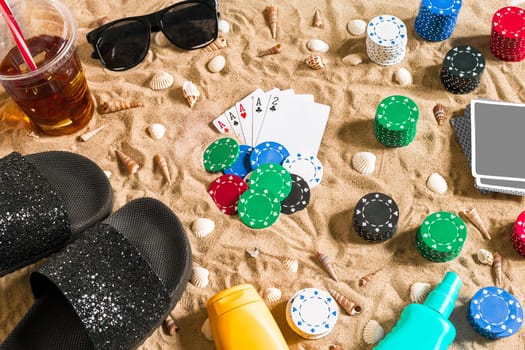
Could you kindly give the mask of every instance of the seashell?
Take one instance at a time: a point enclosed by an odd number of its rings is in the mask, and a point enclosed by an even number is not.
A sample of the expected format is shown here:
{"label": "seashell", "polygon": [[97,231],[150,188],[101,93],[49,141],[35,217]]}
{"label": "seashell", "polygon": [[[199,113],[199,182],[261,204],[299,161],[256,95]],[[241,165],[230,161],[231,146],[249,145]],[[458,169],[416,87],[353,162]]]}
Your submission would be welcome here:
{"label": "seashell", "polygon": [[27,136],[32,138],[35,139],[39,139],[40,137],[40,135],[36,132],[32,130],[33,131],[30,131],[27,135]]}
{"label": "seashell", "polygon": [[375,167],[376,157],[373,153],[369,152],[358,152],[353,156],[352,161],[352,165],[356,171],[362,174],[367,175],[374,173]]}
{"label": "seashell", "polygon": [[477,254],[477,259],[478,257],[479,262],[485,265],[492,266],[494,261],[494,257],[492,253],[489,251],[485,249],[480,249]]}
{"label": "seashell", "polygon": [[218,28],[219,32],[224,34],[228,33],[230,29],[230,25],[226,20],[220,19],[218,22]]}
{"label": "seashell", "polygon": [[130,157],[121,151],[119,150],[115,150],[115,152],[119,158],[130,174],[135,174],[138,170],[140,166],[139,165],[139,164]]}
{"label": "seashell", "polygon": [[322,69],[325,65],[324,61],[323,60],[320,56],[312,55],[311,55],[305,61],[308,66],[313,69],[316,70]]}
{"label": "seashell", "polygon": [[308,40],[306,45],[309,50],[313,52],[316,52],[325,53],[329,51],[329,45],[325,42],[319,39],[311,39],[309,40]]}
{"label": "seashell", "polygon": [[209,272],[207,269],[200,267],[193,267],[192,274],[190,281],[195,287],[200,288],[205,288],[209,283]]}
{"label": "seashell", "polygon": [[259,57],[280,53],[282,45],[279,43],[277,43],[277,44],[267,49],[259,51],[258,56]]}
{"label": "seashell", "polygon": [[337,345],[331,345],[329,346],[329,350],[344,350],[344,349],[342,345],[335,344]]}
{"label": "seashell", "polygon": [[165,134],[166,130],[165,126],[162,124],[155,123],[148,126],[147,130],[150,136],[151,137],[156,140],[158,140],[162,139]]}
{"label": "seashell", "polygon": [[257,247],[255,247],[252,249],[246,250],[246,253],[252,257],[252,258],[256,258],[259,254],[259,251]]}
{"label": "seashell", "polygon": [[348,22],[347,27],[348,32],[356,36],[359,36],[365,33],[367,25],[367,24],[368,23],[363,20],[359,19],[355,19]]}
{"label": "seashell", "polygon": [[377,272],[378,271],[367,274],[359,279],[358,284],[361,287],[365,287],[375,275]]}
{"label": "seashell", "polygon": [[279,289],[272,287],[270,287],[264,291],[264,295],[263,298],[267,304],[272,304],[277,302],[281,299],[282,293]]}
{"label": "seashell", "polygon": [[215,227],[215,226],[214,222],[210,219],[206,218],[199,218],[192,222],[192,230],[196,237],[201,238],[202,238],[212,233]]}
{"label": "seashell", "polygon": [[213,341],[213,335],[211,325],[208,317],[203,324],[201,328],[201,331],[202,333],[208,341]]}
{"label": "seashell", "polygon": [[167,162],[165,158],[158,154],[157,153],[154,157],[154,161],[160,170],[164,178],[167,182],[170,186],[171,184],[171,178],[169,172],[169,168]]}
{"label": "seashell", "polygon": [[363,58],[362,55],[358,54],[350,54],[342,58],[342,62],[346,64],[348,64],[354,66],[361,64],[363,62]]}
{"label": "seashell", "polygon": [[167,315],[169,316],[164,320],[162,325],[165,332],[167,334],[173,337],[180,328],[176,325],[175,321],[171,315]]}
{"label": "seashell", "polygon": [[160,31],[156,33],[154,37],[154,41],[158,47],[165,47],[171,44],[171,43],[161,31]]}
{"label": "seashell", "polygon": [[219,50],[227,46],[227,42],[225,38],[223,37],[218,37],[217,39],[202,49],[203,52],[210,52]]}
{"label": "seashell", "polygon": [[182,87],[183,95],[186,99],[191,109],[195,105],[200,96],[200,93],[198,89],[195,84],[194,84],[190,81],[186,81],[183,85]]}
{"label": "seashell", "polygon": [[442,126],[444,124],[445,118],[445,110],[443,105],[438,103],[438,104],[435,105],[433,109],[433,113],[437,122],[439,126]]}
{"label": "seashell", "polygon": [[495,272],[495,278],[496,286],[501,288],[502,286],[502,279],[503,275],[502,270],[502,257],[499,253],[495,252],[493,255],[493,262],[492,266]]}
{"label": "seashell", "polygon": [[221,71],[225,68],[226,61],[224,57],[225,56],[219,55],[209,61],[207,65],[209,71],[213,73],[217,73]]}
{"label": "seashell", "polygon": [[98,17],[97,22],[96,20],[98,26],[102,26],[110,22],[110,18],[107,16],[103,16],[99,18]]}
{"label": "seashell", "polygon": [[174,82],[174,79],[172,75],[164,71],[158,71],[158,72],[154,74],[150,81],[149,85],[151,89],[156,90],[160,90],[168,88],[172,86]]}
{"label": "seashell", "polygon": [[296,273],[298,270],[298,261],[294,259],[289,258],[285,258],[283,261],[283,263],[286,269],[291,272]]}
{"label": "seashell", "polygon": [[402,86],[407,86],[412,84],[413,80],[412,75],[406,68],[402,67],[395,73],[395,75],[396,81]]}
{"label": "seashell", "polygon": [[268,21],[271,31],[272,38],[275,39],[277,35],[278,23],[277,25],[278,15],[278,6],[274,5],[271,5],[266,8],[267,15]]}
{"label": "seashell", "polygon": [[363,330],[363,339],[365,343],[370,345],[378,343],[380,340],[384,338],[385,334],[383,327],[375,320],[369,320],[366,324]]}
{"label": "seashell", "polygon": [[438,194],[443,194],[446,192],[448,188],[446,180],[439,174],[437,173],[432,173],[427,180],[426,184],[429,189],[434,192]]}
{"label": "seashell", "polygon": [[114,100],[112,101],[108,101],[103,103],[100,108],[100,113],[105,114],[111,113],[127,109],[144,106],[145,105],[141,102],[135,101]]}
{"label": "seashell", "polygon": [[328,257],[324,254],[320,252],[316,252],[316,257],[331,277],[336,281],[338,281],[335,271]]}
{"label": "seashell", "polygon": [[462,211],[462,212],[466,218],[467,217],[472,223],[481,233],[485,239],[489,240],[492,238],[491,237],[485,224],[482,220],[479,214],[475,208],[471,207],[470,207],[463,210]]}
{"label": "seashell", "polygon": [[324,27],[324,24],[321,17],[320,11],[317,8],[314,12],[313,21],[312,25],[313,27],[322,28]]}
{"label": "seashell", "polygon": [[329,289],[328,291],[337,302],[348,314],[349,315],[353,316],[358,314],[362,311],[361,307],[351,300],[340,293],[333,289]]}
{"label": "seashell", "polygon": [[411,285],[410,290],[410,297],[413,303],[419,303],[423,302],[432,289],[431,285],[428,283],[418,282],[416,282]]}
{"label": "seashell", "polygon": [[80,139],[85,142],[87,141],[94,136],[99,132],[105,128],[107,127],[107,125],[103,125],[84,134],[80,136]]}
{"label": "seashell", "polygon": [[106,176],[108,179],[112,176],[112,172],[108,170],[105,170],[103,171]]}

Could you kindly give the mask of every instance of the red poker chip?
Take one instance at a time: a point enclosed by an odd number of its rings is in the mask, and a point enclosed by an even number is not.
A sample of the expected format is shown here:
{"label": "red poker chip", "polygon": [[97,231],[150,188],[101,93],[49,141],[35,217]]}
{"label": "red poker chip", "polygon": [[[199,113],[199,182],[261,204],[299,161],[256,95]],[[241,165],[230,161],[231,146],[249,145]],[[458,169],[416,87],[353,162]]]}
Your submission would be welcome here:
{"label": "red poker chip", "polygon": [[208,192],[219,209],[224,213],[231,216],[237,212],[237,204],[242,193],[244,193],[248,188],[247,183],[239,176],[231,174],[226,174],[215,179],[210,185],[208,189]]}
{"label": "red poker chip", "polygon": [[522,211],[517,217],[513,226],[513,232],[514,230],[517,234],[521,235],[525,234],[525,211]]}
{"label": "red poker chip", "polygon": [[525,10],[519,7],[512,6],[508,6],[500,9],[496,11],[492,19],[492,29],[500,35],[504,37],[511,38],[520,38],[525,37]]}

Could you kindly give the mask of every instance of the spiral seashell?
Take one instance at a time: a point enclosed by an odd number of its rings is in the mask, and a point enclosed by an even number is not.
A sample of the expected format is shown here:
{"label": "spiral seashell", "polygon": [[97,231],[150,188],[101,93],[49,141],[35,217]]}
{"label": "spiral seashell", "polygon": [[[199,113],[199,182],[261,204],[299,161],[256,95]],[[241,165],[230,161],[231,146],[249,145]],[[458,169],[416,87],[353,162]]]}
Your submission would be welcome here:
{"label": "spiral seashell", "polygon": [[223,48],[227,47],[227,42],[225,38],[223,37],[218,37],[217,39],[202,49],[203,52],[210,52],[219,50]]}
{"label": "spiral seashell", "polygon": [[320,11],[317,8],[314,12],[312,27],[322,28],[325,26],[321,17]]}
{"label": "spiral seashell", "polygon": [[209,71],[213,73],[217,73],[223,70],[225,66],[226,62],[226,61],[224,57],[225,56],[219,55],[209,61],[207,65]]}
{"label": "spiral seashell", "polygon": [[226,34],[228,33],[230,29],[230,25],[226,20],[222,19],[220,19],[218,23],[218,29],[220,33]]}
{"label": "spiral seashell", "polygon": [[298,261],[294,259],[289,258],[285,258],[283,261],[283,263],[286,269],[291,272],[296,273],[298,270]]}
{"label": "spiral seashell", "polygon": [[167,161],[165,158],[158,154],[157,153],[154,157],[154,161],[160,170],[164,178],[167,182],[170,186],[171,184],[171,179],[168,166]]}
{"label": "spiral seashell", "polygon": [[250,249],[246,250],[246,253],[253,258],[255,258],[259,255],[259,251],[257,247],[252,248],[254,249]]}
{"label": "spiral seashell", "polygon": [[215,227],[215,223],[210,219],[206,218],[199,218],[192,222],[192,231],[195,235],[196,237],[201,238],[202,238],[212,233]]}
{"label": "spiral seashell", "polygon": [[94,136],[99,132],[108,126],[106,125],[104,125],[85,133],[79,137],[81,138],[80,139],[85,142],[87,141]]}
{"label": "spiral seashell", "polygon": [[264,295],[263,298],[267,304],[272,304],[277,302],[281,299],[282,293],[279,289],[272,287],[270,287],[264,291]]}
{"label": "spiral seashell", "polygon": [[164,71],[157,71],[153,76],[150,81],[149,85],[151,89],[156,90],[160,90],[168,88],[172,86],[174,82],[174,79],[172,75]]}
{"label": "spiral seashell", "polygon": [[348,314],[349,315],[353,316],[358,314],[362,312],[362,308],[353,301],[348,298],[337,291],[333,289],[328,289],[329,292],[336,301]]}
{"label": "spiral seashell", "polygon": [[367,25],[368,24],[364,21],[360,19],[355,19],[348,22],[347,27],[348,32],[356,36],[359,36],[365,33]]}
{"label": "spiral seashell", "polygon": [[165,332],[167,334],[173,337],[180,328],[176,325],[175,321],[171,315],[167,315],[169,316],[164,320],[162,325]]}
{"label": "spiral seashell", "polygon": [[359,279],[358,284],[361,287],[365,287],[375,275],[377,272],[378,271],[367,274]]}
{"label": "spiral seashell", "polygon": [[271,5],[266,8],[267,15],[272,37],[274,39],[275,39],[277,35],[278,23],[278,6],[274,5]]}
{"label": "spiral seashell", "polygon": [[187,101],[190,108],[193,108],[200,96],[200,93],[198,89],[195,84],[194,84],[190,81],[185,81],[182,87],[183,95]]}
{"label": "spiral seashell", "polygon": [[378,343],[380,340],[384,338],[385,334],[383,327],[375,320],[369,320],[366,324],[363,330],[363,339],[365,343],[370,345]]}
{"label": "spiral seashell", "polygon": [[358,152],[353,156],[352,161],[352,165],[356,171],[362,174],[367,175],[374,173],[375,167],[376,157],[373,153],[369,152]]}
{"label": "spiral seashell", "polygon": [[137,162],[123,152],[119,150],[115,150],[115,152],[122,163],[126,168],[130,175],[131,174],[135,174],[138,170],[140,166]]}
{"label": "spiral seashell", "polygon": [[413,81],[412,74],[406,68],[402,67],[395,73],[395,75],[396,81],[402,86],[406,86],[411,85]]}
{"label": "spiral seashell", "polygon": [[208,317],[203,324],[201,328],[201,331],[202,333],[208,341],[214,341],[211,325]]}
{"label": "spiral seashell", "polygon": [[432,173],[427,180],[426,184],[429,189],[435,193],[439,194],[443,194],[447,191],[448,187],[446,181],[440,174],[436,173]]}
{"label": "spiral seashell", "polygon": [[338,281],[335,271],[328,257],[324,254],[320,252],[316,252],[316,257],[331,277],[336,281]]}
{"label": "spiral seashell", "polygon": [[485,265],[492,266],[494,262],[494,258],[493,254],[489,251],[485,249],[480,249],[477,254],[477,259],[478,257],[479,262]]}
{"label": "spiral seashell", "polygon": [[411,285],[410,290],[410,297],[413,303],[419,303],[423,302],[432,289],[431,285],[428,283],[418,282],[416,282]]}
{"label": "spiral seashell", "polygon": [[470,207],[462,210],[462,214],[469,219],[472,223],[481,233],[485,239],[490,240],[491,238],[486,225],[485,225],[476,209],[472,207]]}
{"label": "spiral seashell", "polygon": [[308,40],[306,45],[309,50],[313,52],[316,52],[325,53],[329,51],[329,45],[325,42],[319,39],[311,39],[309,40]]}
{"label": "spiral seashell", "polygon": [[205,288],[209,283],[209,272],[207,269],[200,267],[193,267],[192,274],[190,281],[195,287],[200,288]]}
{"label": "spiral seashell", "polygon": [[166,130],[165,126],[163,124],[155,123],[148,126],[147,130],[151,138],[158,140],[162,139],[165,134]]}
{"label": "spiral seashell", "polygon": [[318,70],[324,68],[325,64],[322,58],[322,57],[316,55],[312,55],[308,57],[305,62],[309,67],[315,70]]}
{"label": "spiral seashell", "polygon": [[100,113],[102,114],[106,114],[116,112],[127,109],[144,106],[143,102],[135,101],[114,100],[112,101],[108,101],[103,103],[100,108]]}
{"label": "spiral seashell", "polygon": [[354,66],[361,64],[363,62],[363,58],[362,55],[358,54],[350,54],[342,58],[342,62],[349,65]]}
{"label": "spiral seashell", "polygon": [[281,52],[281,47],[282,47],[280,43],[277,43],[277,44],[268,49],[263,50],[259,51],[258,56],[259,57],[261,57],[269,55],[276,54]]}
{"label": "spiral seashell", "polygon": [[154,39],[155,44],[160,47],[165,47],[171,44],[171,43],[161,31],[160,31],[155,34]]}
{"label": "spiral seashell", "polygon": [[502,286],[502,280],[503,276],[502,269],[502,257],[499,253],[495,252],[493,255],[493,262],[492,266],[495,272],[495,278],[496,286],[501,288]]}
{"label": "spiral seashell", "polygon": [[441,126],[444,124],[445,118],[445,110],[443,105],[438,103],[434,106],[433,111],[434,116],[439,126]]}

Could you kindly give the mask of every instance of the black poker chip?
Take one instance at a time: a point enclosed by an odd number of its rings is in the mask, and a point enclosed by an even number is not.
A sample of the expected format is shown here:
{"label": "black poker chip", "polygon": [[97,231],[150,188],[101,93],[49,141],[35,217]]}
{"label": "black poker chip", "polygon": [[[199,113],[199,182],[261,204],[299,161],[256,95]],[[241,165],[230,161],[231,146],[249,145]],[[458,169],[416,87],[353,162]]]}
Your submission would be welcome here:
{"label": "black poker chip", "polygon": [[286,214],[292,214],[305,208],[306,208],[309,203],[310,199],[310,189],[308,183],[300,176],[295,174],[291,174],[292,182],[292,187],[288,197],[284,199],[281,203],[281,213]]}
{"label": "black poker chip", "polygon": [[382,193],[374,192],[362,197],[356,204],[354,212],[354,228],[360,237],[370,242],[381,242],[391,238],[396,231],[399,218],[399,210],[395,201],[387,195]]}
{"label": "black poker chip", "polygon": [[444,59],[440,75],[440,79],[447,91],[457,94],[463,94],[471,92],[479,86],[481,77],[485,69],[486,62],[485,58],[481,52],[472,46],[457,46],[448,51]]}

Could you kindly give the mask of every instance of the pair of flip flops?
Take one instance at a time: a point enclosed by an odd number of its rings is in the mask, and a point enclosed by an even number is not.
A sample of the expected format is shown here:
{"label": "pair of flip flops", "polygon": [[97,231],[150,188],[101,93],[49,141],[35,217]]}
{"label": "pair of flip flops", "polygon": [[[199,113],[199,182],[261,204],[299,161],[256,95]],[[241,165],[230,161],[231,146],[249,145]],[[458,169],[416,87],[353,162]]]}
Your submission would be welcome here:
{"label": "pair of flip flops", "polygon": [[167,206],[152,198],[144,198],[131,201],[110,215],[113,197],[110,183],[101,169],[90,160],[75,153],[53,151],[24,156],[14,152],[0,160],[0,277],[58,251],[30,275],[30,283],[36,302],[0,346],[0,350],[92,350],[96,349],[127,350],[136,348],[159,326],[180,298],[186,287],[191,269],[191,249],[184,229],[178,218]]}

